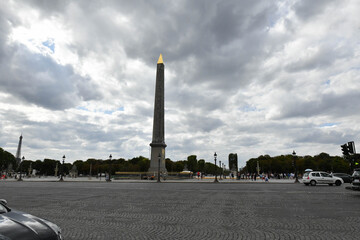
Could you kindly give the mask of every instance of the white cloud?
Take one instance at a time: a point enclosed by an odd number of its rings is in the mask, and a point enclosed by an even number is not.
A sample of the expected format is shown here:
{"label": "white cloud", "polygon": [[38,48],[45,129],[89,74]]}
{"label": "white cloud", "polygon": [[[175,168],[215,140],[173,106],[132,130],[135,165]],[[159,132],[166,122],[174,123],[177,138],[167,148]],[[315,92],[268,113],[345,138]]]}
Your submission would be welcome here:
{"label": "white cloud", "polygon": [[149,156],[149,145],[151,138],[156,66],[157,57],[162,53],[165,61],[165,91],[167,156],[174,160],[184,159],[191,153],[212,162],[214,151],[224,162],[230,152],[238,152],[241,167],[247,159],[263,154],[277,155],[291,153],[294,148],[299,155],[316,154],[323,152],[340,155],[339,144],[353,140],[357,142],[359,123],[357,103],[360,99],[359,89],[360,21],[357,15],[360,9],[359,1],[241,1],[180,1],[172,3],[165,1],[156,2],[140,1],[109,1],[102,3],[95,1],[34,1],[19,2],[5,1],[0,2],[0,117],[1,129],[0,146],[15,154],[19,134],[23,131],[23,152],[28,159],[59,158],[65,153],[68,161],[93,157],[105,159],[110,153],[116,158],[121,157],[129,158],[140,155]]}

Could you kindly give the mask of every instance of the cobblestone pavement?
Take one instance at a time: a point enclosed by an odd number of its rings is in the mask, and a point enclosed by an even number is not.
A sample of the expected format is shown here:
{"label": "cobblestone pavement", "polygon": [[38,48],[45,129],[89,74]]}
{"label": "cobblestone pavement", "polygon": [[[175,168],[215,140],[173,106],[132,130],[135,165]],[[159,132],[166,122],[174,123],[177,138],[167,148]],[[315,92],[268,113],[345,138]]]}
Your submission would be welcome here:
{"label": "cobblestone pavement", "polygon": [[0,197],[8,200],[10,206],[15,208],[52,221],[62,227],[64,238],[77,240],[86,239],[222,239],[358,239],[360,224],[360,192],[345,190],[345,186],[336,187],[324,186],[311,187],[300,184],[260,184],[244,183],[233,184],[223,183],[218,184],[206,183],[166,183],[146,182],[142,183],[94,182],[5,182],[0,182]]}

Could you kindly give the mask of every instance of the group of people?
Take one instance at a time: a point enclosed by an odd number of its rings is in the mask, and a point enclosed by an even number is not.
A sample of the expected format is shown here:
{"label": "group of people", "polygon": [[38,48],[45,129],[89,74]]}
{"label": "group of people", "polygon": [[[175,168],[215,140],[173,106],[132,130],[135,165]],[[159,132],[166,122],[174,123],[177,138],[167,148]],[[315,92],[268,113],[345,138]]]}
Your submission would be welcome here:
{"label": "group of people", "polygon": [[258,173],[248,173],[246,174],[241,174],[241,179],[247,179],[251,180],[256,181],[256,179],[260,179],[265,181],[269,181],[269,179],[294,179],[295,175],[294,173],[277,173],[273,174],[273,173],[268,174],[264,173],[256,174]]}

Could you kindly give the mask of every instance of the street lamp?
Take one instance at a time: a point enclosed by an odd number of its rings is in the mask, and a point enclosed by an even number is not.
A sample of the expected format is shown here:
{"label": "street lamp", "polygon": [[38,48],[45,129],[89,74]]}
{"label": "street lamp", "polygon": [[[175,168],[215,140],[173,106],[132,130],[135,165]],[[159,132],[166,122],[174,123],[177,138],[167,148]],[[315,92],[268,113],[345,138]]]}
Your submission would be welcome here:
{"label": "street lamp", "polygon": [[63,177],[64,173],[64,166],[65,158],[66,158],[64,154],[62,158],[63,159],[62,163],[61,172],[61,177],[59,181],[62,181],[60,182],[64,181]]}
{"label": "street lamp", "polygon": [[219,180],[222,180],[223,170],[222,172],[223,169],[222,168],[221,161],[219,161],[220,172],[219,176]]}
{"label": "street lamp", "polygon": [[161,157],[161,153],[159,153],[158,158],[158,171],[157,182],[160,182],[160,165]]}
{"label": "street lamp", "polygon": [[217,163],[216,165],[217,155],[215,151],[214,155],[215,167],[215,178],[214,183],[218,183],[219,182],[217,178]]}
{"label": "street lamp", "polygon": [[296,153],[293,149],[293,153],[292,154],[294,158],[294,162],[295,172],[295,182],[293,183],[299,183],[297,169],[296,158],[297,160]]}
{"label": "street lamp", "polygon": [[108,171],[109,171],[108,176],[109,177],[105,180],[108,182],[111,182],[111,165],[112,155],[111,154],[109,155],[110,165]]}
{"label": "street lamp", "polygon": [[21,166],[23,160],[24,162],[25,158],[23,155],[22,160],[19,165],[20,172],[20,176],[18,180],[19,181],[23,181],[22,177]]}

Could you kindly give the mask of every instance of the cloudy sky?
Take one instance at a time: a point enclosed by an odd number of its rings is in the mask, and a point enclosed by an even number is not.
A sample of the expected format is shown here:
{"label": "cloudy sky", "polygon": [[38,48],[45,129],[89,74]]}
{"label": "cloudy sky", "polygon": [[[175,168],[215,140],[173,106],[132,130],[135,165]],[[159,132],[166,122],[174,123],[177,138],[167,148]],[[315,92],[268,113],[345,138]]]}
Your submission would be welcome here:
{"label": "cloudy sky", "polygon": [[351,140],[357,144],[360,134],[360,17],[360,0],[259,1],[204,1],[146,1],[62,1],[21,1],[1,0],[0,5],[0,146],[15,155],[20,133],[24,135],[22,153],[28,159],[61,158],[65,153],[67,161],[92,158],[106,159],[111,153],[114,158],[130,158],[141,155],[149,157],[152,134],[152,123],[157,59],[162,52],[165,65],[165,127],[166,157],[181,161],[191,154],[212,162],[215,150],[219,160],[225,161],[229,153],[238,153],[240,167],[250,158],[265,154],[273,156],[289,154],[294,150],[300,155],[315,155],[323,152],[341,156],[340,145]]}

